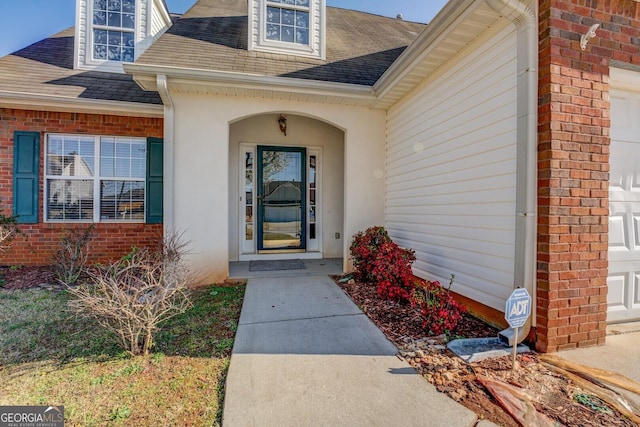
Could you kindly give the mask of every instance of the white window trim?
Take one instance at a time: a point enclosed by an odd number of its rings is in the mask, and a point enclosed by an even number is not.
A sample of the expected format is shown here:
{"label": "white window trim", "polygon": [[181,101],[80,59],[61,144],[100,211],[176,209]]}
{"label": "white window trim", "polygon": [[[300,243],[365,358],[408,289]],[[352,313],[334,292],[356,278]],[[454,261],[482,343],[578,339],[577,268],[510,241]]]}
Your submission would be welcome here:
{"label": "white window trim", "polygon": [[135,5],[135,25],[133,31],[121,27],[95,26],[93,22],[94,0],[86,0],[86,23],[85,46],[83,54],[84,60],[79,63],[77,68],[100,71],[124,73],[123,62],[111,60],[99,60],[93,58],[94,36],[94,29],[110,29],[119,31],[132,32],[134,35],[134,61],[138,56],[138,46],[141,39],[141,26],[142,0],[136,0]]}
{"label": "white window trim", "polygon": [[[271,6],[294,10],[301,10],[309,12],[309,39],[307,45],[298,44],[293,42],[285,42],[270,40],[266,39],[266,13],[269,0],[252,0],[257,2],[258,10],[257,25],[252,24],[253,19],[251,7],[249,11],[249,24],[250,28],[249,35],[249,46],[251,50],[273,53],[294,55],[324,60],[326,56],[325,48],[326,30],[325,22],[326,6],[325,0],[309,0],[309,8],[292,5],[285,5],[275,3]],[[253,31],[257,31],[257,35],[254,39]],[[319,27],[315,24],[319,22]]]}
{"label": "white window trim", "polygon": [[[256,210],[257,178],[257,146],[263,145],[288,147],[292,145],[275,143],[240,143],[239,158],[239,209],[238,213],[239,217],[238,237],[239,245],[239,261],[245,261],[271,259],[323,259],[323,252],[322,231],[323,227],[322,206],[323,148],[318,146],[298,146],[306,149],[307,175],[306,200],[307,204],[306,221],[306,233],[307,239],[305,252],[289,254],[285,253],[259,254],[257,248],[257,214]],[[245,186],[245,170],[244,155],[248,152],[253,153],[253,205],[254,209],[253,216],[253,241],[245,240],[246,223],[245,218],[245,194],[243,190]],[[309,160],[310,156],[316,156],[316,239],[309,239],[309,221],[310,217],[309,204]]]}
{"label": "white window trim", "polygon": [[[306,227],[307,225],[307,252],[322,252],[322,235],[323,228],[322,207],[322,179],[323,175],[322,168],[323,157],[322,147],[307,147],[307,188],[306,192],[307,212]],[[310,190],[310,160],[311,156],[316,156],[316,167],[315,169],[316,177],[315,181],[316,201],[315,205],[316,209],[315,215],[316,235],[315,239],[310,238]]]}
{"label": "white window trim", "polygon": [[[45,133],[44,159],[43,208],[44,223],[118,223],[122,224],[127,223],[146,223],[146,208],[148,201],[147,199],[148,195],[146,189],[146,169],[144,179],[135,178],[105,177],[100,177],[100,138],[126,138],[146,143],[146,138],[140,137],[119,136],[111,135],[94,135],[63,133]],[[48,175],[48,151],[49,137],[54,135],[67,136],[81,136],[87,138],[94,138],[94,173],[92,177],[78,176],[70,176]],[[68,220],[48,219],[48,187],[47,182],[50,180],[89,180],[93,180],[93,220],[88,220],[76,219]],[[145,182],[144,214],[142,219],[115,220],[103,219],[100,218],[100,185],[101,181],[110,179],[120,181]]]}
{"label": "white window trim", "polygon": [[[259,42],[261,46],[268,46],[278,50],[283,50],[289,52],[293,50],[309,55],[313,55],[313,48],[312,46],[314,34],[314,30],[315,12],[313,6],[313,0],[309,0],[309,6],[307,7],[270,2],[270,0],[260,0],[259,22],[260,22]],[[307,45],[293,42],[286,42],[266,39],[267,25],[267,9],[269,6],[281,9],[308,12],[309,16],[308,41]]]}

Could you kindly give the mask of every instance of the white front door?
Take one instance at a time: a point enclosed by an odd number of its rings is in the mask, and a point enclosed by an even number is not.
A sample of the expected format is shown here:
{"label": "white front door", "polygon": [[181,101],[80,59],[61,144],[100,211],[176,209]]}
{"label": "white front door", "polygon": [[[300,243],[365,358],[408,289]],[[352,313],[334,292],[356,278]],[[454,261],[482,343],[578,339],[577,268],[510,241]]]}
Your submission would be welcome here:
{"label": "white front door", "polygon": [[609,238],[608,309],[607,319],[610,323],[640,319],[640,87],[637,91],[626,89],[612,89],[611,96],[610,194]]}

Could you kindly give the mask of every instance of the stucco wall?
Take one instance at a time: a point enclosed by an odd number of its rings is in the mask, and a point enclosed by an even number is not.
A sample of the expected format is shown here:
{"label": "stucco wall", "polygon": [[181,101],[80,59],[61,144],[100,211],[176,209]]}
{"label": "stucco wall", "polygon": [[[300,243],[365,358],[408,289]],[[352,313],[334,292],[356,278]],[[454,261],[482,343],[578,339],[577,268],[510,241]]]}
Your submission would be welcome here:
{"label": "stucco wall", "polygon": [[275,113],[305,116],[325,122],[344,131],[344,213],[342,255],[348,268],[348,248],[351,236],[359,230],[383,222],[383,198],[385,119],[384,112],[365,108],[233,97],[221,97],[183,93],[172,91],[175,113],[175,187],[173,201],[165,201],[165,216],[171,216],[177,229],[185,231],[185,239],[191,241],[192,252],[190,256],[192,267],[201,273],[203,281],[221,280],[227,276],[229,257],[229,199],[230,154],[229,150],[230,124],[251,116]]}
{"label": "stucco wall", "polygon": [[[239,247],[239,160],[238,156],[240,143],[267,145],[307,147],[322,147],[322,168],[320,176],[320,184],[322,200],[322,253],[325,258],[340,258],[343,254],[343,229],[344,199],[343,191],[344,183],[344,131],[318,120],[291,114],[287,114],[287,136],[280,132],[278,123],[279,113],[272,113],[248,118],[232,124],[230,130],[230,159],[229,164],[230,172],[229,181],[230,185],[229,194],[230,221],[229,226],[229,255],[231,262],[238,259]],[[340,233],[340,239],[335,238],[335,232]]]}

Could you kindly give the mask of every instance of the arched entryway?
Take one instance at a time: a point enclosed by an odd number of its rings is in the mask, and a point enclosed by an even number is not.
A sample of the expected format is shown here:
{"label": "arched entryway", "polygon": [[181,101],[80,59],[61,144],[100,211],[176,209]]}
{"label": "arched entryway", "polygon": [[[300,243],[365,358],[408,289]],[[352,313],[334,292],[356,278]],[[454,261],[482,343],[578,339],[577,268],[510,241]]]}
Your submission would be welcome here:
{"label": "arched entryway", "polygon": [[339,258],[343,257],[344,201],[344,132],[324,121],[295,114],[286,114],[278,112],[253,116],[236,121],[230,125],[229,138],[229,261],[243,261],[259,259],[316,258]]}

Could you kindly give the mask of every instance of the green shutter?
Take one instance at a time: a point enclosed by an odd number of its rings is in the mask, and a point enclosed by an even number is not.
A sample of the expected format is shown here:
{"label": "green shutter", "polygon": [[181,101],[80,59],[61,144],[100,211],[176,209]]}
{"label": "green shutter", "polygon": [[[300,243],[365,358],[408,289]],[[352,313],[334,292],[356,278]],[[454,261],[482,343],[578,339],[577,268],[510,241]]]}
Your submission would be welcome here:
{"label": "green shutter", "polygon": [[163,140],[158,138],[147,138],[147,165],[146,188],[147,192],[146,215],[146,223],[151,224],[159,224],[163,222]]}
{"label": "green shutter", "polygon": [[40,155],[40,134],[37,132],[28,132],[16,131],[14,134],[14,158],[13,181],[13,214],[16,218],[16,223],[38,223],[38,217],[39,161]]}

